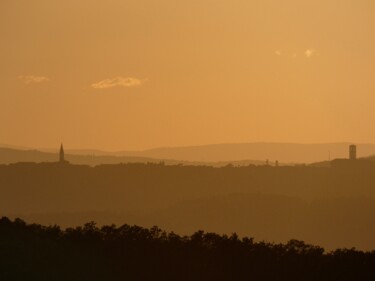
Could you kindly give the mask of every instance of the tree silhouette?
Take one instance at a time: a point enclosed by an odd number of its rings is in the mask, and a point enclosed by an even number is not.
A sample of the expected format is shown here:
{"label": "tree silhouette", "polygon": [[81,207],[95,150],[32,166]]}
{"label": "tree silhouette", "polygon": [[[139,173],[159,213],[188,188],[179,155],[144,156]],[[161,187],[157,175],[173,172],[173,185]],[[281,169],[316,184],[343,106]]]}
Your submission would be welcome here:
{"label": "tree silhouette", "polygon": [[11,220],[3,216],[0,220],[0,280],[203,280],[348,280],[375,280],[375,252],[364,252],[353,249],[340,249],[326,253],[323,248],[307,244],[302,241],[292,240],[285,244],[275,244],[263,242],[255,242],[252,238],[246,237],[241,239],[234,233],[230,236],[198,231],[192,235],[182,237],[172,232],[166,233],[156,226],[149,229],[136,226],[123,225],[118,227],[114,225],[98,227],[94,222],[89,222],[82,227],[70,228],[63,230],[56,226],[43,226],[36,224],[27,224],[19,219]]}

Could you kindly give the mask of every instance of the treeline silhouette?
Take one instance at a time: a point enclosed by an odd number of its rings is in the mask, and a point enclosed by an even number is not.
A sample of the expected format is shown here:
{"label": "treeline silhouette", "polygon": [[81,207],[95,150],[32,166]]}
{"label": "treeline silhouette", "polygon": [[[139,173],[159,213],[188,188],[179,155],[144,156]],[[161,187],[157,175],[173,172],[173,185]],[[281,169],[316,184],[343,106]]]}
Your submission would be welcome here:
{"label": "treeline silhouette", "polygon": [[327,253],[320,247],[306,244],[302,241],[292,240],[285,244],[275,244],[255,241],[251,237],[239,238],[235,233],[229,236],[199,231],[190,236],[180,236],[173,233],[167,233],[156,226],[148,229],[137,226],[123,225],[119,227],[112,225],[98,228],[93,221],[81,227],[62,229],[58,226],[44,226],[36,224],[27,224],[20,219],[11,220],[4,216],[0,221],[0,280],[71,280],[195,280],[259,280],[375,280],[375,252],[364,252],[353,249],[340,249]]}

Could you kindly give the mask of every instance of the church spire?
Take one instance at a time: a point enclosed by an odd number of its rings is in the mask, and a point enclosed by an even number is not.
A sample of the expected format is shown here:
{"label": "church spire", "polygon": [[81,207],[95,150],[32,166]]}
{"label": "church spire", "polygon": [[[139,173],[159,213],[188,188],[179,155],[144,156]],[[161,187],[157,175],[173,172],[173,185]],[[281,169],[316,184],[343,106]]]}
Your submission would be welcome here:
{"label": "church spire", "polygon": [[65,162],[64,154],[64,150],[62,142],[61,144],[59,156],[59,162],[61,163]]}

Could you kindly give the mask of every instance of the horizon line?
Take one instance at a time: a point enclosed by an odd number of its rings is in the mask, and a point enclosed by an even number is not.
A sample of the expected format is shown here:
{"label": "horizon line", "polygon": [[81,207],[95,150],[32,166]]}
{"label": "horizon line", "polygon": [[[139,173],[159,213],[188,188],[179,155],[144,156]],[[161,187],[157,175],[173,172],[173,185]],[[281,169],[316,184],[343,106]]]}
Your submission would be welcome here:
{"label": "horizon line", "polygon": [[[197,144],[187,145],[165,146],[157,146],[149,148],[139,149],[128,149],[130,150],[121,149],[111,150],[95,148],[70,148],[66,145],[64,145],[64,150],[69,151],[95,151],[105,153],[113,153],[136,152],[145,152],[154,150],[165,149],[173,149],[207,147],[211,146],[232,145],[254,145],[258,144],[271,145],[340,145],[338,144],[347,145],[351,144],[360,145],[375,145],[375,143],[367,142],[356,142],[346,141],[326,142],[289,142],[255,141],[253,142],[225,142],[219,143]],[[20,145],[15,145],[0,143],[0,148],[4,148],[24,150],[50,151],[56,150],[57,148],[36,147],[32,147]],[[56,147],[60,147],[61,142]]]}

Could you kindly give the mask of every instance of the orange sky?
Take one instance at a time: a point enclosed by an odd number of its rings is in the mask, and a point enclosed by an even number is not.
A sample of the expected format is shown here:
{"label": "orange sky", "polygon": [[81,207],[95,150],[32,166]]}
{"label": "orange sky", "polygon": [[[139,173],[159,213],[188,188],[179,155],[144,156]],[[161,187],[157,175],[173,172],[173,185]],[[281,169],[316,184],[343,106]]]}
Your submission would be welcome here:
{"label": "orange sky", "polygon": [[106,150],[129,150],[156,147],[215,143],[264,141],[275,142],[334,142],[338,141],[375,142],[375,7],[375,1],[369,0],[245,0],[72,0],[68,1],[34,0],[0,0],[0,143],[36,147],[58,147],[61,140],[68,148],[96,148]]}

